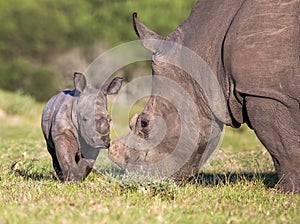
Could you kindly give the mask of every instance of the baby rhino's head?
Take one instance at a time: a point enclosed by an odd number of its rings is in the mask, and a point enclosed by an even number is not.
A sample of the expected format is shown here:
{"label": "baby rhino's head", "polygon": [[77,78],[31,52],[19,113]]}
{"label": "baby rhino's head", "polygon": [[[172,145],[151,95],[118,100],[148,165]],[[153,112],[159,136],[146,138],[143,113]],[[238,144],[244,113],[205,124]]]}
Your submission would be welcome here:
{"label": "baby rhino's head", "polygon": [[108,113],[107,108],[107,95],[117,94],[121,87],[123,78],[118,77],[114,78],[113,80],[105,84],[99,89],[87,84],[86,79],[84,75],[80,73],[74,73],[75,96],[73,104],[72,116],[73,124],[77,127],[78,131],[78,136],[81,146],[81,148],[85,146],[88,148],[108,148],[110,143],[110,139],[109,135],[110,129],[110,123],[111,119]]}

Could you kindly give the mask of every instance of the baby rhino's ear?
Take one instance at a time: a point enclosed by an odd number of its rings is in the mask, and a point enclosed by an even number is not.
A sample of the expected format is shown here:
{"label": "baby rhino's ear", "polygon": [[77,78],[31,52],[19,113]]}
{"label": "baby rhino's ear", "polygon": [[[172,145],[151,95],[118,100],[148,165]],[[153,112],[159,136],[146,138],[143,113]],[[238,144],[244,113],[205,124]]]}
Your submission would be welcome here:
{"label": "baby rhino's ear", "polygon": [[86,86],[86,80],[85,76],[81,73],[77,72],[74,72],[74,78],[73,78],[75,89],[80,92],[83,92]]}
{"label": "baby rhino's ear", "polygon": [[107,83],[103,86],[102,85],[101,91],[102,91],[104,95],[108,95],[117,94],[120,89],[122,84],[123,78],[119,77],[115,77],[117,78],[114,78],[111,82]]}

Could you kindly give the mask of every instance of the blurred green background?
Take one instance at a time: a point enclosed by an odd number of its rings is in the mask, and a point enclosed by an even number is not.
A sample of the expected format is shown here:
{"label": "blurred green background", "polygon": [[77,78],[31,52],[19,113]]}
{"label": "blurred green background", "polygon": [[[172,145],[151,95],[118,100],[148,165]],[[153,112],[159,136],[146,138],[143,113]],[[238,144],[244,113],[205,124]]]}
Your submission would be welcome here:
{"label": "blurred green background", "polygon": [[[193,5],[197,0],[178,1],[168,0],[90,0],[86,1],[82,0],[12,0],[8,1],[0,0],[0,89],[16,92],[32,96],[35,100],[43,102],[47,100],[55,93],[66,88],[72,88],[72,75],[74,71],[83,71],[95,58],[106,50],[119,44],[137,39],[132,26],[131,12],[138,12],[141,21],[161,35],[166,35],[187,18]],[[134,74],[135,66],[131,66],[126,72],[127,82],[132,78],[130,74]]]}
{"label": "blurred green background", "polygon": [[[38,128],[33,130],[42,138],[40,130],[40,118],[45,102],[56,93],[66,88],[74,88],[72,79],[74,71],[84,72],[91,62],[107,50],[120,44],[138,39],[132,26],[132,12],[138,12],[139,20],[156,32],[164,36],[169,33],[188,17],[196,0],[177,1],[171,0],[59,0],[12,0],[8,1],[0,0],[0,120],[1,124],[0,131],[0,138],[15,138],[19,136],[23,138],[33,138],[30,131],[33,123]],[[232,149],[229,151],[238,151],[245,148],[252,150],[262,147],[252,131],[245,126],[236,130],[227,128],[222,147]],[[129,118],[136,112],[141,112],[146,100],[136,103],[130,112],[129,117],[122,105],[117,108],[113,118],[115,125],[119,131],[117,134],[125,134],[129,131],[128,124]],[[121,74],[127,82],[140,75],[150,74],[150,62],[138,62],[123,68]],[[116,137],[114,130],[112,130],[112,137]],[[108,108],[111,112],[111,104]],[[12,115],[11,119],[6,115]]]}

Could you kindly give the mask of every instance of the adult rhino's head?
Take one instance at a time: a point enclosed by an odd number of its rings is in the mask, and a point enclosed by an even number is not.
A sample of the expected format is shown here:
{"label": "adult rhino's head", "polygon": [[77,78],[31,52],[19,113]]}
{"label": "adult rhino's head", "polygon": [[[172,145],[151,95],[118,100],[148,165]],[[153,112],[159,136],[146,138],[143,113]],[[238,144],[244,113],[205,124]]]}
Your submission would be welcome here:
{"label": "adult rhino's head", "polygon": [[[98,89],[88,84],[84,75],[80,73],[74,73],[75,96],[73,104],[72,115],[72,120],[78,131],[78,135],[79,141],[81,145],[81,149],[90,148],[100,149],[101,148],[108,148],[110,144],[110,139],[109,135],[110,129],[110,123],[111,119],[108,113],[107,108],[107,95],[116,94],[119,90],[122,84],[122,78],[118,77],[115,78]],[[84,155],[88,153],[83,152]]]}
{"label": "adult rhino's head", "polygon": [[221,122],[215,117],[221,117],[222,111],[215,106],[211,106],[209,101],[213,98],[216,102],[222,99],[218,96],[219,92],[211,89],[203,89],[203,85],[210,84],[212,88],[214,86],[210,79],[202,82],[191,73],[209,73],[209,68],[205,67],[200,67],[203,63],[193,51],[185,48],[182,40],[183,36],[179,27],[165,38],[157,34],[138,21],[136,13],[134,13],[133,18],[135,31],[140,39],[143,46],[147,49],[153,52],[152,63],[152,93],[143,111],[132,118],[129,125],[131,130],[129,134],[113,141],[109,150],[109,157],[121,167],[131,171],[146,175],[164,177],[168,176],[179,177],[186,177],[194,174],[207,160],[217,145],[219,140],[222,127]]}

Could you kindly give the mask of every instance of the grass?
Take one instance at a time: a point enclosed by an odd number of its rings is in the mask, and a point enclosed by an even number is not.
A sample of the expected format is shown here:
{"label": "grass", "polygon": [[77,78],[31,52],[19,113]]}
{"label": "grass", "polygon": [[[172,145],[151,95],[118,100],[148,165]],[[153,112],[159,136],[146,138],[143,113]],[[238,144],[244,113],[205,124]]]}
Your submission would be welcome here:
{"label": "grass", "polygon": [[[190,182],[179,185],[169,180],[165,180],[152,184],[139,186],[122,183],[104,174],[94,170],[85,181],[75,183],[63,184],[57,181],[51,163],[39,126],[39,122],[42,106],[30,101],[32,104],[29,108],[20,110],[16,112],[10,112],[2,105],[0,100],[0,108],[7,113],[0,120],[0,223],[296,223],[300,223],[299,195],[279,193],[276,189],[276,177],[270,157],[264,148],[255,138],[252,132],[245,127],[240,130],[227,129],[223,143],[215,158],[207,168],[200,175]],[[101,154],[105,160],[105,150]],[[21,94],[18,99],[22,102]],[[4,96],[0,92],[0,99]],[[106,162],[101,160],[100,164]]]}

